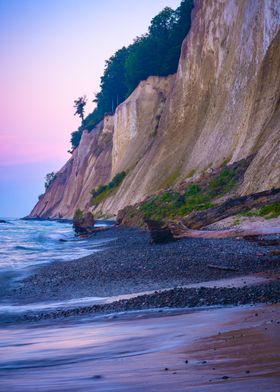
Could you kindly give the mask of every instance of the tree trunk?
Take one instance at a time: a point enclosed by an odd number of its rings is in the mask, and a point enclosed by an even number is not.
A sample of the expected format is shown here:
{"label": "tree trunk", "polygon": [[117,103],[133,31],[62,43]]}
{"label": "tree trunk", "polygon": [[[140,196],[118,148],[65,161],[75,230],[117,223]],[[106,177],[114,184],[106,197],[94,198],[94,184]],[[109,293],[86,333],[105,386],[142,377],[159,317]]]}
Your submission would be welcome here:
{"label": "tree trunk", "polygon": [[222,204],[206,210],[199,212],[194,212],[189,215],[181,220],[184,226],[190,229],[199,229],[228,217],[244,212],[249,211],[254,208],[258,208],[264,205],[274,204],[272,203],[280,202],[280,188],[278,188],[240,197],[235,199],[231,199],[227,201]]}
{"label": "tree trunk", "polygon": [[169,227],[165,224],[163,222],[146,219],[145,222],[146,223],[150,233],[152,243],[165,243],[169,242],[174,241],[174,238],[172,233]]}

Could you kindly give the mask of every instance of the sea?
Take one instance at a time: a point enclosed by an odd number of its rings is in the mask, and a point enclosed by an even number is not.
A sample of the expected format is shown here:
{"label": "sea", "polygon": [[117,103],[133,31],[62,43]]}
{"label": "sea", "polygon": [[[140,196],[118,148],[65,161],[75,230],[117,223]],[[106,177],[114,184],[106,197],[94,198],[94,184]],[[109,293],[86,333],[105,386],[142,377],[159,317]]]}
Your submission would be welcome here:
{"label": "sea", "polygon": [[[94,297],[76,298],[63,301],[39,301],[23,305],[13,300],[12,295],[6,295],[7,291],[11,292],[15,284],[19,283],[26,277],[31,274],[41,265],[46,265],[53,262],[65,262],[83,257],[101,251],[113,238],[102,239],[93,237],[83,238],[75,236],[71,221],[37,220],[29,220],[6,218],[0,218],[6,222],[0,224],[0,322],[10,316],[29,311],[47,310],[81,305],[98,303],[104,299]],[[114,223],[111,221],[98,221],[95,226],[109,226]]]}
{"label": "sea", "polygon": [[[33,266],[54,261],[65,261],[82,257],[90,254],[94,252],[99,251],[104,241],[95,239],[79,238],[75,236],[71,222],[44,220],[26,220],[6,218],[1,218],[7,223],[0,223],[0,273],[7,270],[22,270],[29,266]],[[99,222],[97,226],[105,223]]]}

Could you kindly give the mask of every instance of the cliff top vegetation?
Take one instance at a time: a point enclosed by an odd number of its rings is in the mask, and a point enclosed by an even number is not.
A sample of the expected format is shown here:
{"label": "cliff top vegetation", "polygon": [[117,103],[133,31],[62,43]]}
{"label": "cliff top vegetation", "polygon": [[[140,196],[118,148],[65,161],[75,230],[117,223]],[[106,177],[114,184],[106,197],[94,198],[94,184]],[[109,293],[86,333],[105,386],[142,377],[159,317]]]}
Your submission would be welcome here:
{"label": "cliff top vegetation", "polygon": [[152,20],[147,33],[135,39],[133,43],[127,47],[123,47],[107,60],[105,64],[104,75],[101,77],[100,90],[92,101],[96,103],[96,108],[83,120],[80,128],[71,135],[72,148],[76,148],[79,144],[83,129],[92,130],[104,116],[104,114],[114,112],[117,106],[121,103],[128,97],[141,81],[146,79],[150,76],[166,76],[176,72],[180,55],[181,45],[191,26],[191,12],[193,8],[193,0],[183,0],[180,5],[176,10],[166,7],[156,16]]}

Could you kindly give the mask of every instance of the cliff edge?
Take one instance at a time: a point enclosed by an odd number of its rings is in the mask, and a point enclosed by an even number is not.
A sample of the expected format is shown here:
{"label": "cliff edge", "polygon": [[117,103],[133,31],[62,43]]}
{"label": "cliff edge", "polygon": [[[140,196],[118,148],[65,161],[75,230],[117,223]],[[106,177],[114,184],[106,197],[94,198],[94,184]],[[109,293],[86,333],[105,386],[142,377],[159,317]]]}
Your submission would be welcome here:
{"label": "cliff edge", "polygon": [[[250,0],[246,1],[196,0],[191,29],[183,44],[177,74],[166,78],[152,77],[141,83],[128,99],[117,108],[114,116],[107,117],[90,133],[84,132],[80,145],[66,165],[59,172],[56,179],[31,212],[30,217],[72,217],[76,208],[92,209],[112,216],[125,206],[138,202],[150,195],[186,179],[198,178],[206,169],[218,167],[225,163],[232,163],[253,155],[254,157],[244,175],[244,179],[238,191],[242,195],[280,186],[280,0]],[[97,206],[91,206],[91,190],[98,185],[107,183],[120,171],[126,171],[125,178],[119,187]]]}

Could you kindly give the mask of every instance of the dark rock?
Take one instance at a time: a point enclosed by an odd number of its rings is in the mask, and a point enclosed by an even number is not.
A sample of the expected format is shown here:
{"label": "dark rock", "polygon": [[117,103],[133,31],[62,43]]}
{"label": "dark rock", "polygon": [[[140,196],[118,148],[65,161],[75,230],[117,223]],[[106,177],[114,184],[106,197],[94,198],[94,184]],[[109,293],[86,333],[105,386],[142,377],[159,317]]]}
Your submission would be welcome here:
{"label": "dark rock", "polygon": [[271,256],[279,256],[280,254],[280,249],[277,249],[272,251],[268,254]]}
{"label": "dark rock", "polygon": [[257,241],[258,245],[263,246],[275,246],[280,245],[280,239],[260,239]]}
{"label": "dark rock", "polygon": [[85,214],[81,212],[80,214],[76,214],[73,220],[73,226],[75,231],[78,235],[83,234],[91,234],[93,231],[95,220],[93,214],[90,212],[86,212]]}
{"label": "dark rock", "polygon": [[0,223],[7,223],[7,221],[0,219]]}
{"label": "dark rock", "polygon": [[229,379],[229,376],[223,376],[222,379],[227,380],[225,379]]}
{"label": "dark rock", "polygon": [[95,375],[91,378],[97,380],[98,380],[102,378],[102,376],[100,375]]}
{"label": "dark rock", "polygon": [[145,222],[147,225],[151,238],[151,242],[156,243],[154,244],[161,243],[166,243],[171,242],[175,240],[171,231],[167,225],[162,222],[146,219]]}
{"label": "dark rock", "polygon": [[116,224],[119,225],[130,227],[145,227],[144,219],[144,215],[142,211],[139,209],[137,204],[132,206],[127,206],[123,209],[118,211],[118,213],[116,219]]}

